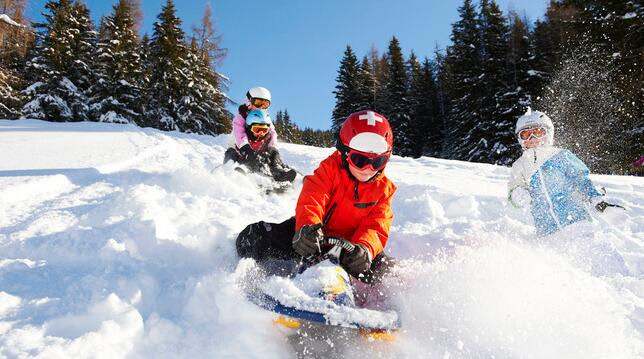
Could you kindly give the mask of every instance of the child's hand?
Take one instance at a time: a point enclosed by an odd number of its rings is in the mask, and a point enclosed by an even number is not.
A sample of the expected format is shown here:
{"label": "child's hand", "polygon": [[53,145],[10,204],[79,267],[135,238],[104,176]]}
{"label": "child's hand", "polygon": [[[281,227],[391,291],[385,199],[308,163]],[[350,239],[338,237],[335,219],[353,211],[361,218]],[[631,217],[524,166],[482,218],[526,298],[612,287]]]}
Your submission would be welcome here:
{"label": "child's hand", "polygon": [[319,244],[319,240],[321,240],[323,236],[322,229],[322,225],[318,223],[313,225],[305,225],[301,227],[294,237],[292,245],[295,252],[304,257],[308,256],[312,254],[317,254],[321,252]]}
{"label": "child's hand", "polygon": [[517,187],[512,190],[511,194],[510,199],[513,205],[517,207],[524,207],[528,206],[531,202],[531,197],[529,191],[523,187]]}
{"label": "child's hand", "polygon": [[343,251],[343,254],[340,259],[340,263],[349,273],[353,275],[357,275],[366,271],[371,267],[371,260],[369,252],[364,245],[357,244],[352,252]]}
{"label": "child's hand", "polygon": [[239,151],[245,161],[252,161],[256,158],[256,154],[255,153],[252,149],[249,144],[246,144],[240,148]]}
{"label": "child's hand", "polygon": [[626,210],[624,207],[616,204],[612,204],[607,202],[603,200],[603,196],[599,197],[594,197],[590,200],[596,210],[601,213],[603,213],[604,212],[606,208],[611,207],[621,208],[622,210]]}

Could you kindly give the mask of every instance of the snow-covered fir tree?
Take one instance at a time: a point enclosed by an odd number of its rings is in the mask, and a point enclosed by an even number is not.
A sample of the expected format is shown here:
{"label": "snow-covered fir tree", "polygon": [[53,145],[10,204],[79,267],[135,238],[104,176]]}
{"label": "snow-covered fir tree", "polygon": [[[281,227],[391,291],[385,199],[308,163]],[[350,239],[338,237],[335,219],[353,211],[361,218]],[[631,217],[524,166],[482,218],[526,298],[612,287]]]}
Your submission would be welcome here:
{"label": "snow-covered fir tree", "polygon": [[24,13],[26,4],[25,0],[15,0],[13,1],[0,2],[0,13],[5,15],[0,21],[0,118],[7,119],[15,119],[20,117],[20,110],[24,101],[24,96],[20,91],[24,85],[24,74],[23,72],[26,54],[33,40],[33,38],[24,18]]}
{"label": "snow-covered fir tree", "polygon": [[438,108],[438,115],[440,119],[440,126],[442,130],[441,144],[436,144],[436,151],[434,156],[439,157],[444,153],[444,143],[446,123],[450,109],[451,103],[449,95],[449,90],[452,85],[451,73],[448,71],[448,67],[445,62],[445,55],[439,48],[437,44],[434,51],[434,61],[431,63],[432,67],[432,71],[435,75],[436,93]]}
{"label": "snow-covered fir tree", "polygon": [[452,45],[448,47],[443,70],[450,73],[446,76],[449,80],[450,111],[447,117],[445,125],[444,156],[447,158],[464,160],[468,158],[470,149],[475,144],[477,139],[469,137],[471,129],[475,128],[477,123],[481,122],[480,110],[482,97],[486,96],[487,92],[481,85],[481,79],[484,74],[480,54],[481,42],[476,11],[471,0],[464,0],[463,5],[458,9],[459,15],[459,20],[453,24],[451,37]]}
{"label": "snow-covered fir tree", "polygon": [[141,103],[142,68],[139,50],[140,46],[135,27],[134,13],[127,0],[120,0],[114,5],[112,14],[103,19],[100,26],[98,47],[96,57],[95,66],[98,79],[91,88],[90,109],[93,120],[102,122],[131,123],[142,124],[141,119],[142,108]]}
{"label": "snow-covered fir tree", "polygon": [[538,96],[538,92],[539,74],[532,69],[534,55],[530,31],[527,24],[527,20],[522,19],[516,12],[510,12],[509,21],[510,25],[508,63],[510,74],[510,82],[513,87],[522,89],[518,95],[519,101],[525,104],[531,104],[533,99]]}
{"label": "snow-covered fir tree", "polygon": [[391,125],[394,137],[394,153],[406,156],[412,155],[413,151],[412,138],[411,132],[415,130],[410,126],[409,103],[407,96],[408,84],[407,70],[399,41],[396,37],[392,37],[389,43],[387,55],[387,64],[386,81],[383,92],[385,100],[382,106],[382,114],[387,117]]}
{"label": "snow-covered fir tree", "polygon": [[422,65],[417,59],[416,55],[412,52],[408,61],[409,65],[410,79],[409,93],[410,113],[410,125],[413,130],[409,132],[412,146],[411,156],[418,157],[425,154],[435,157],[440,150],[442,143],[442,122],[439,116],[435,82],[430,61],[426,58]]}
{"label": "snow-covered fir tree", "polygon": [[336,137],[333,131],[326,131],[322,130],[309,128],[307,127],[301,131],[302,144],[319,147],[332,147],[336,145]]}
{"label": "snow-covered fir tree", "polygon": [[[579,127],[580,122],[598,124],[600,129],[608,123],[610,128],[602,131],[603,144],[595,144],[593,148],[580,148],[584,141],[571,141],[564,137],[561,141],[570,144],[575,149],[589,154],[580,154],[593,171],[622,173],[629,170],[630,163],[639,159],[644,151],[644,119],[641,115],[644,111],[644,90],[640,84],[644,68],[644,37],[635,35],[641,33],[644,16],[641,5],[634,1],[572,0],[551,1],[542,20],[536,22],[532,36],[532,49],[534,56],[531,73],[540,81],[536,94],[532,95],[537,108],[550,110],[559,114],[567,114],[558,119],[564,131],[575,129],[583,130],[579,137],[586,137],[584,128],[596,128],[589,125]],[[610,149],[614,143],[620,143],[619,149]],[[586,80],[578,83],[580,76],[589,76]],[[554,93],[565,97],[553,98]],[[589,102],[585,105],[587,99],[595,99]],[[568,79],[561,76],[573,76]]]}
{"label": "snow-covered fir tree", "polygon": [[337,82],[334,93],[336,100],[335,106],[332,115],[332,132],[337,133],[345,119],[351,114],[360,110],[362,105],[362,97],[360,79],[360,67],[356,56],[351,47],[347,46],[345,50],[344,55],[340,63],[340,67],[338,71]]}
{"label": "snow-covered fir tree", "polygon": [[188,82],[184,84],[184,94],[177,107],[177,119],[178,129],[184,132],[188,132],[214,135],[229,132],[231,127],[231,122],[224,107],[225,97],[218,87],[218,75],[200,54],[200,50],[194,37],[187,58],[190,69],[184,73],[188,76]]}
{"label": "snow-covered fir tree", "polygon": [[158,20],[154,24],[154,30],[150,44],[150,52],[148,68],[150,72],[150,81],[149,86],[146,117],[149,126],[165,130],[180,130],[177,111],[181,100],[186,94],[186,86],[190,80],[190,63],[187,58],[191,52],[184,42],[184,33],[181,27],[181,21],[176,15],[176,10],[172,1],[168,0],[158,16]]}
{"label": "snow-covered fir tree", "polygon": [[374,69],[368,57],[364,55],[359,67],[359,92],[361,96],[361,100],[358,108],[372,110],[377,112],[376,99],[376,95],[378,90],[376,78]]}
{"label": "snow-covered fir tree", "polygon": [[218,121],[225,117],[219,105],[223,96],[217,87],[218,75],[204,62],[204,58],[200,57],[201,51],[195,39],[189,47],[184,41],[184,33],[181,27],[181,20],[177,17],[173,1],[167,0],[154,25],[154,31],[150,45],[150,52],[146,66],[149,72],[148,98],[146,113],[146,124],[159,129],[206,134],[215,134],[226,132],[229,127],[224,123]]}
{"label": "snow-covered fir tree", "polygon": [[96,55],[97,45],[97,33],[91,20],[89,8],[82,2],[77,0],[72,7],[72,23],[75,19],[75,26],[76,34],[72,49],[76,55],[74,60],[74,64],[70,68],[69,80],[76,85],[83,95],[82,101],[80,97],[71,102],[72,109],[76,115],[78,120],[89,120],[89,112],[88,99],[90,86],[96,82],[97,76],[94,71],[93,64]]}
{"label": "snow-covered fir tree", "polygon": [[230,132],[231,126],[231,115],[225,108],[227,98],[223,90],[225,78],[216,71],[216,64],[226,55],[226,49],[221,48],[220,43],[221,37],[216,35],[212,19],[212,11],[209,4],[205,9],[200,26],[194,26],[191,46],[192,54],[189,59],[192,64],[192,85],[188,84],[190,96],[182,101],[182,105],[179,110],[180,116],[186,117],[185,121],[194,121],[194,128],[191,132],[207,134],[218,134]]}
{"label": "snow-covered fir tree", "polygon": [[24,97],[19,90],[22,85],[21,78],[16,71],[4,67],[0,64],[0,119],[15,119],[20,117],[20,107],[24,101]]}
{"label": "snow-covered fir tree", "polygon": [[[611,151],[612,155],[604,155],[604,159],[610,157],[613,164],[609,167],[627,169],[631,162],[641,157],[644,152],[644,103],[644,87],[641,82],[644,77],[644,6],[641,1],[573,0],[563,0],[562,4],[572,6],[578,11],[573,24],[576,31],[575,37],[582,43],[577,53],[592,53],[589,59],[592,64],[598,57],[605,64],[601,76],[606,76],[610,82],[611,96],[619,100],[616,120],[626,132],[607,139],[611,143],[621,143],[619,151]],[[594,118],[590,112],[585,115],[591,122],[600,122],[602,118]],[[607,88],[597,89],[598,93],[605,92]],[[615,153],[621,153],[623,158],[621,161]],[[594,116],[599,116],[597,111]]]}
{"label": "snow-covered fir tree", "polygon": [[372,46],[368,55],[372,71],[374,75],[375,83],[375,94],[373,108],[375,111],[380,113],[383,111],[383,107],[387,100],[385,88],[387,82],[388,72],[388,60],[387,53],[380,54],[375,46]]}
{"label": "snow-covered fir tree", "polygon": [[151,121],[148,117],[148,100],[150,97],[150,84],[152,71],[150,57],[151,52],[149,35],[146,32],[141,39],[138,51],[140,56],[142,74],[141,75],[141,98],[142,116],[140,116],[140,126],[147,127],[152,127]]}
{"label": "snow-covered fir tree", "polygon": [[59,122],[72,121],[82,121],[88,119],[87,91],[95,76],[90,66],[92,58],[95,54],[96,33],[89,17],[89,11],[84,4],[68,0],[48,1],[45,7],[49,12],[43,14],[45,18],[45,23],[36,25],[40,32],[41,39],[27,64],[25,77],[30,81],[24,92],[29,100],[22,110],[24,117],[42,119]]}
{"label": "snow-covered fir tree", "polygon": [[481,36],[481,51],[483,74],[480,79],[480,84],[485,91],[480,98],[479,120],[471,130],[468,135],[471,146],[468,151],[466,159],[470,161],[483,162],[508,165],[518,158],[520,149],[515,138],[514,131],[516,120],[524,112],[528,103],[522,103],[522,87],[513,85],[508,61],[509,47],[509,30],[506,19],[494,0],[482,0],[479,23]]}
{"label": "snow-covered fir tree", "polygon": [[280,142],[297,143],[301,143],[301,136],[299,128],[290,120],[290,116],[287,109],[283,111],[279,110],[276,115],[275,122],[275,129],[277,133]]}

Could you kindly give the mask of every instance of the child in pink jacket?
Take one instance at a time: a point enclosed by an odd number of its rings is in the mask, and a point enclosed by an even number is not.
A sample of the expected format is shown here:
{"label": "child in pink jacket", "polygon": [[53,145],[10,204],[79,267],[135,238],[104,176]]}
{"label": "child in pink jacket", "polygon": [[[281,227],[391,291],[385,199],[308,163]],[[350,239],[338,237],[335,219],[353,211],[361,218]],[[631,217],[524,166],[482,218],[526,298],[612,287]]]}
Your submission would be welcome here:
{"label": "child in pink jacket", "polygon": [[263,173],[269,175],[279,182],[285,181],[292,182],[296,176],[296,172],[283,163],[276,147],[277,134],[268,114],[267,110],[270,105],[271,95],[267,89],[262,87],[253,87],[246,94],[247,99],[246,103],[239,106],[239,113],[233,118],[233,136],[236,144],[225,152],[224,163],[230,160],[246,165],[251,171]]}
{"label": "child in pink jacket", "polygon": [[[267,110],[270,105],[271,99],[271,94],[269,90],[263,87],[253,87],[246,94],[247,102],[239,106],[239,113],[233,118],[233,135],[235,140],[235,144],[238,150],[243,154],[248,155],[248,151],[250,150],[246,126],[246,118],[249,112],[255,110]],[[271,139],[269,143],[269,147],[275,147],[277,136],[277,134],[273,125],[270,125],[270,131]]]}

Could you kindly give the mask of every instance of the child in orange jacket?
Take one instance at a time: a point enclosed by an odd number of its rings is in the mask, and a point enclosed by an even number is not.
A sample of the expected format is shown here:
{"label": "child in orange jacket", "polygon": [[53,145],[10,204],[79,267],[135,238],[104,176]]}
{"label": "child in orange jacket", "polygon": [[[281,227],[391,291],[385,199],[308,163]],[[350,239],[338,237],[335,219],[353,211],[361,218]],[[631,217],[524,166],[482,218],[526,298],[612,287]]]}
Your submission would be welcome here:
{"label": "child in orange jacket", "polygon": [[350,253],[345,251],[340,258],[340,264],[348,273],[366,283],[377,283],[393,264],[392,259],[384,254],[383,250],[387,242],[392,219],[391,202],[396,186],[382,173],[391,155],[393,141],[391,127],[385,117],[372,111],[362,111],[350,115],[345,121],[341,129],[335,152],[320,163],[313,175],[306,177],[297,203],[295,216],[279,224],[260,222],[249,225],[239,235],[236,242],[238,254],[242,257],[255,258],[260,264],[272,259],[294,259],[320,253],[319,240],[324,236],[342,237],[356,245],[356,250]]}

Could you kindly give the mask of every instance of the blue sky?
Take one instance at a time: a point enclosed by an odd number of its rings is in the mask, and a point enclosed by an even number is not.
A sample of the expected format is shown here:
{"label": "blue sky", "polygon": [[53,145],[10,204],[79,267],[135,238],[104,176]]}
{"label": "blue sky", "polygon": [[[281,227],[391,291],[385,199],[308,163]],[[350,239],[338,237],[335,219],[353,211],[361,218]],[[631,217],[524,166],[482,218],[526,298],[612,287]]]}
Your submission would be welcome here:
{"label": "blue sky", "polygon": [[[199,23],[206,4],[211,2],[216,28],[223,37],[223,47],[228,48],[228,55],[218,70],[232,80],[227,94],[234,100],[242,101],[248,87],[263,86],[271,90],[273,98],[271,113],[287,108],[291,117],[299,126],[326,129],[330,127],[334,100],[333,93],[339,62],[347,44],[351,46],[360,58],[368,52],[372,45],[381,51],[386,50],[389,41],[394,34],[399,40],[407,57],[413,48],[418,57],[432,57],[436,46],[443,48],[449,44],[452,23],[458,20],[457,8],[462,4],[462,0],[317,0],[279,0],[273,1],[243,0],[175,0],[178,15],[182,18],[184,29],[189,32],[191,25]],[[533,21],[545,13],[548,0],[496,0],[504,13],[511,9]],[[143,32],[152,32],[152,25],[166,0],[142,0],[144,15]],[[103,0],[86,0],[94,19],[109,13],[115,1]],[[32,19],[41,20],[40,14],[44,9],[45,0],[29,0],[28,14]]]}

